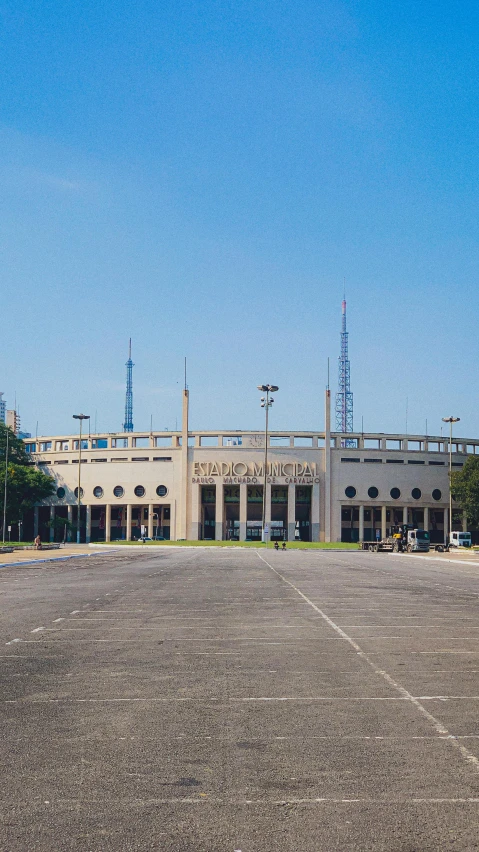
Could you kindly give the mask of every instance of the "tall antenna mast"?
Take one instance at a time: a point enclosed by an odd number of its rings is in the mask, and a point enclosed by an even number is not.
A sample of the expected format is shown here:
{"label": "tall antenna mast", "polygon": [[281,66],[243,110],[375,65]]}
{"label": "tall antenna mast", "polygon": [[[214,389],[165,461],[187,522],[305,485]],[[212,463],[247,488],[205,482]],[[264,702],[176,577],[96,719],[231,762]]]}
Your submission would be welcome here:
{"label": "tall antenna mast", "polygon": [[[338,391],[336,395],[336,431],[344,433],[353,432],[353,395],[350,389],[350,363],[348,355],[348,337],[346,317],[346,300],[344,295],[342,306],[342,322],[340,338],[340,349],[338,377]],[[343,439],[343,446],[353,446],[353,440]]]}
{"label": "tall antenna mast", "polygon": [[132,374],[133,362],[131,358],[131,337],[129,340],[129,355],[127,363],[126,361],[127,373],[125,409],[125,420],[123,426],[123,432],[132,432],[134,427],[133,426],[133,393]]}

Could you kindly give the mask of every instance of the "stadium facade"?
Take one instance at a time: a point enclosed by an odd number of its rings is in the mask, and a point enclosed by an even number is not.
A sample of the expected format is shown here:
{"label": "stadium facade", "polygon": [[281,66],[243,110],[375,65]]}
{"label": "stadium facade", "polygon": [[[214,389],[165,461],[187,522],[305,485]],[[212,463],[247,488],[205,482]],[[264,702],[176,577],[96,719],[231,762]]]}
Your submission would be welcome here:
{"label": "stadium facade", "polygon": [[[271,540],[342,541],[371,540],[385,536],[392,525],[407,522],[429,530],[433,541],[442,542],[449,525],[449,439],[437,436],[330,431],[331,407],[330,390],[325,391],[325,431],[271,431],[268,437],[268,465],[264,477],[265,434],[259,431],[190,430],[188,420],[189,391],[183,390],[182,430],[170,432],[125,432],[91,435],[83,437],[79,470],[79,437],[55,436],[24,441],[28,451],[38,467],[51,475],[55,482],[55,496],[36,507],[24,522],[24,537],[38,533],[45,539],[62,537],[61,523],[53,530],[47,523],[57,517],[77,523],[78,477],[81,472],[81,541],[109,541],[138,538],[141,534],[162,539],[212,539],[250,541],[261,541],[263,490],[266,484],[266,522]],[[470,454],[479,454],[479,440],[454,438],[452,445],[452,470],[460,469]],[[454,527],[460,529],[464,518],[454,512]]]}

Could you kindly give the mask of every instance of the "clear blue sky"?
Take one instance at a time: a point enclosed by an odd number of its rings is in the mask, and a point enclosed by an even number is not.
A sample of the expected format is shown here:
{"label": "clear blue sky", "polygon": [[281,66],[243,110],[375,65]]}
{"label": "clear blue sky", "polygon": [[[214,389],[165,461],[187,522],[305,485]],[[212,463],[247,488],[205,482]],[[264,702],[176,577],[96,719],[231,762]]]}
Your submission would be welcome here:
{"label": "clear blue sky", "polygon": [[322,429],[327,357],[331,357],[331,387],[335,392],[343,278],[346,282],[356,429],[387,431],[404,431],[408,397],[408,431],[438,433],[443,415],[461,416],[461,435],[479,436],[478,379],[478,120],[479,8],[477,3],[308,0],[226,0],[135,2],[36,3],[6,0],[1,5],[0,232],[2,299],[0,385],[11,408],[16,392],[24,428],[42,435],[73,431],[71,415],[81,410],[97,417],[98,430],[119,430],[123,419],[125,368],[129,335],[133,336],[135,429],[172,427],[180,416],[183,356],[188,356],[192,428],[257,428],[263,423],[256,384],[269,380],[280,386],[272,416],[273,429]]}

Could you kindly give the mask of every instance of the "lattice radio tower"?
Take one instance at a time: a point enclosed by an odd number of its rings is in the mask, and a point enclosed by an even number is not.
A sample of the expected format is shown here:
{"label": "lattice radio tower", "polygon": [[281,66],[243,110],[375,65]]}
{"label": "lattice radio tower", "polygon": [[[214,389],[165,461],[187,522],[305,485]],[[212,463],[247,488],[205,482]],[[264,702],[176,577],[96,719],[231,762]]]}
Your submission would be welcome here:
{"label": "lattice radio tower", "polygon": [[131,356],[131,337],[129,343],[129,356],[126,363],[127,371],[126,393],[125,406],[125,420],[123,426],[123,432],[133,432],[133,394],[132,371],[134,365]]}
{"label": "lattice radio tower", "polygon": [[[340,339],[341,345],[339,361],[338,382],[338,391],[336,395],[336,431],[344,433],[353,432],[353,395],[350,389],[350,362],[348,356],[348,335],[346,323],[346,299],[343,297],[342,306],[342,325]],[[345,438],[344,445],[348,447],[349,443]]]}

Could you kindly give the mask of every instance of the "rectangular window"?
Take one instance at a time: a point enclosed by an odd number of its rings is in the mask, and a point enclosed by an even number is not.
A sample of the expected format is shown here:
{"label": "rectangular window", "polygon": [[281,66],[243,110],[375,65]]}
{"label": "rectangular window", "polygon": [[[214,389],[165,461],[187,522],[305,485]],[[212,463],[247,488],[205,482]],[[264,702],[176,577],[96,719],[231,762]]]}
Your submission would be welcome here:
{"label": "rectangular window", "polygon": [[133,446],[136,448],[145,448],[149,447],[149,438],[147,437],[136,437],[138,438],[133,438]]}
{"label": "rectangular window", "polygon": [[[77,459],[72,459],[72,463],[74,464],[78,464],[79,462],[79,460]],[[82,457],[81,462],[83,464],[87,463],[88,460]]]}
{"label": "rectangular window", "polygon": [[[87,449],[89,448],[89,444],[88,439],[82,439],[81,444],[81,449]],[[79,441],[78,439],[73,441],[73,449],[75,450],[79,450]]]}
{"label": "rectangular window", "polygon": [[58,451],[68,451],[69,449],[69,442],[60,440],[55,442],[55,450]]}
{"label": "rectangular window", "polygon": [[364,461],[366,463],[382,463],[382,459],[380,458],[365,458]]}
{"label": "rectangular window", "polygon": [[51,451],[52,447],[52,442],[50,441],[46,441],[48,442],[40,442],[40,452],[44,452]]}
{"label": "rectangular window", "polygon": [[55,459],[54,464],[68,464],[68,460],[56,460]]}
{"label": "rectangular window", "polygon": [[115,457],[110,460],[113,462],[127,462],[129,459],[126,457]]}
{"label": "rectangular window", "polygon": [[371,439],[365,438],[364,441],[364,448],[367,449],[379,449],[381,448],[381,444],[380,439]]}
{"label": "rectangular window", "polygon": [[444,466],[446,462],[442,461],[429,461],[428,464],[432,466]]}
{"label": "rectangular window", "polygon": [[404,460],[402,459],[386,459],[386,463],[393,464],[404,464]]}
{"label": "rectangular window", "polygon": [[195,436],[189,436],[188,439],[188,446],[190,447],[194,447],[195,445]]}
{"label": "rectangular window", "polygon": [[171,435],[167,436],[156,436],[154,440],[154,445],[157,447],[170,447],[172,444],[172,439]]}
{"label": "rectangular window", "polygon": [[162,462],[170,462],[172,461],[172,457],[153,457],[153,461]]}
{"label": "rectangular window", "polygon": [[415,464],[424,465],[426,461],[422,460],[410,460],[412,459],[408,460],[408,464]]}
{"label": "rectangular window", "polygon": [[223,446],[229,447],[238,446],[242,446],[242,436],[236,435],[238,436],[223,436],[223,441],[222,439]]}
{"label": "rectangular window", "polygon": [[270,438],[270,447],[290,447],[290,437],[281,436],[277,436],[271,435]]}
{"label": "rectangular window", "polygon": [[310,437],[294,436],[294,447],[300,447],[311,448],[313,445],[313,440],[312,436]]}
{"label": "rectangular window", "polygon": [[127,448],[128,446],[128,438],[112,438],[111,441],[111,447],[114,448]]}
{"label": "rectangular window", "polygon": [[149,461],[149,457],[132,457],[132,462],[147,462]]}
{"label": "rectangular window", "polygon": [[462,462],[452,462],[452,467],[461,467],[465,464]]}
{"label": "rectangular window", "polygon": [[218,436],[201,436],[200,439],[200,446],[203,447],[217,447],[218,445]]}
{"label": "rectangular window", "polygon": [[466,447],[467,454],[468,453],[472,454],[476,453],[477,445],[472,444],[468,444]]}
{"label": "rectangular window", "polygon": [[423,448],[423,443],[424,442],[420,441],[409,440],[405,442],[407,446],[405,448],[409,449],[411,451],[421,451]]}
{"label": "rectangular window", "polygon": [[99,438],[97,439],[92,439],[92,449],[96,449],[103,448],[103,449],[108,448],[108,440],[103,438]]}
{"label": "rectangular window", "polygon": [[341,460],[341,462],[352,463],[360,463],[360,459],[359,458],[347,457],[342,457]]}
{"label": "rectangular window", "polygon": [[103,463],[107,462],[107,458],[92,458],[91,461],[93,463]]}
{"label": "rectangular window", "polygon": [[35,453],[36,451],[36,444],[34,443],[29,443],[25,445],[25,449],[27,453]]}
{"label": "rectangular window", "polygon": [[48,461],[44,460],[41,460],[37,463],[40,465],[51,465],[51,461],[49,459]]}
{"label": "rectangular window", "polygon": [[386,442],[386,448],[389,449],[401,449],[402,447],[402,443],[400,439],[387,439]]}

